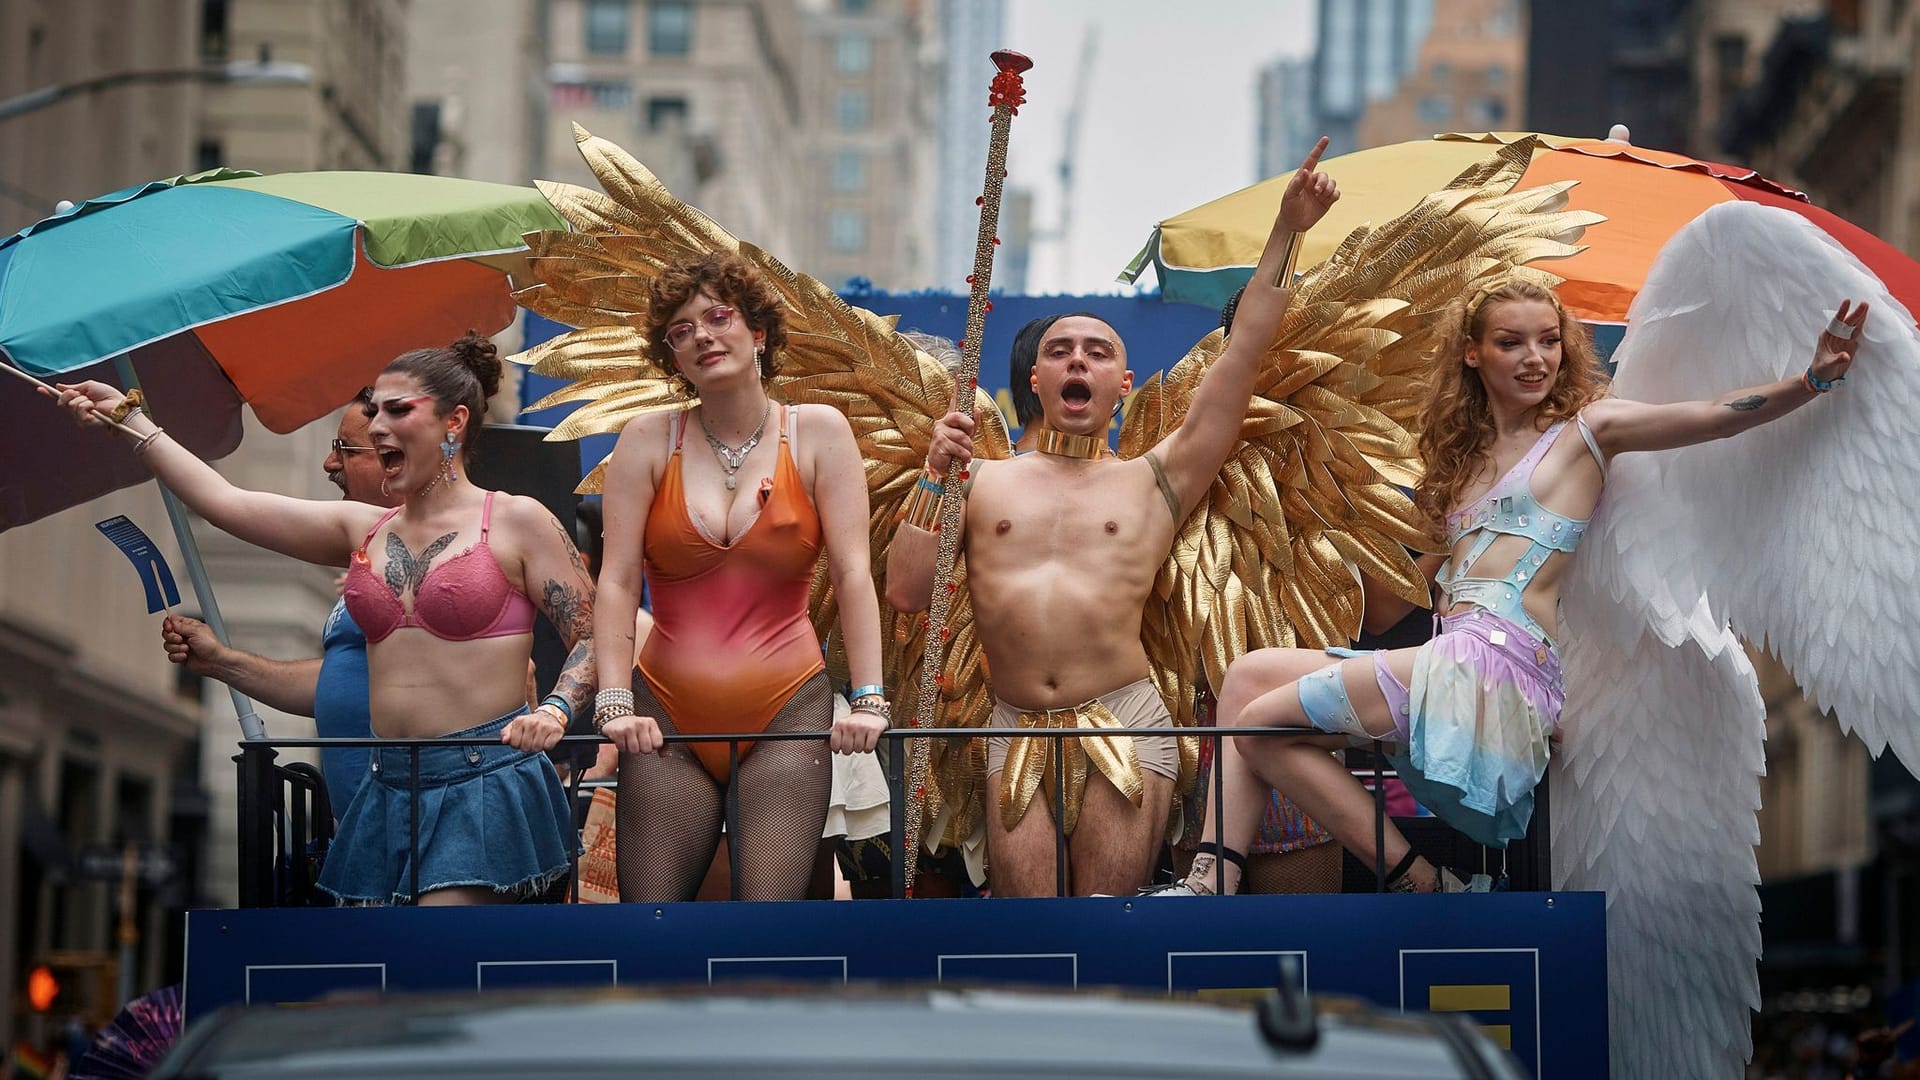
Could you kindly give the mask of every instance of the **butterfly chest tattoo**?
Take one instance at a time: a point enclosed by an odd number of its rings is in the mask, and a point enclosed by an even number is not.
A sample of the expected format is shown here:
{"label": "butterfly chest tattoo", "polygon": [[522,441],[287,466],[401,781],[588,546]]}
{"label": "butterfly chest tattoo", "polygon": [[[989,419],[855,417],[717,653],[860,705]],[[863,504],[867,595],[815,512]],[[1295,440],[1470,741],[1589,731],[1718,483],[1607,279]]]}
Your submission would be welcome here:
{"label": "butterfly chest tattoo", "polygon": [[397,596],[415,591],[426,575],[434,558],[448,547],[458,534],[448,533],[430,542],[418,554],[412,553],[398,536],[390,532],[387,537],[385,551],[387,560],[384,573],[386,582]]}

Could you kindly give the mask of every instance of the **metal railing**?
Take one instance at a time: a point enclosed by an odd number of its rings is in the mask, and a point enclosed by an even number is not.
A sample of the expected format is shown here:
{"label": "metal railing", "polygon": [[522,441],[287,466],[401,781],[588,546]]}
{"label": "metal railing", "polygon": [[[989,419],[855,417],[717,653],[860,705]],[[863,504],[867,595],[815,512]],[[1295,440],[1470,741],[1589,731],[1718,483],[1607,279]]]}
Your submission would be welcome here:
{"label": "metal railing", "polygon": [[[322,857],[334,828],[324,789],[311,765],[277,765],[277,749],[399,748],[409,750],[410,896],[419,896],[419,775],[421,750],[438,746],[500,745],[495,737],[414,739],[326,738],[249,740],[238,743],[239,899],[242,907],[302,905],[324,900],[312,886],[313,869],[293,864]],[[1219,739],[1253,737],[1295,738],[1325,734],[1312,729],[1237,727],[1161,727],[1132,729],[930,728],[885,731],[890,794],[892,897],[905,897],[907,743],[914,739],[964,739],[1006,737],[1050,739],[1123,736],[1135,738],[1194,737],[1214,740],[1207,807],[1217,836],[1223,832],[1224,808],[1221,797],[1225,756],[1219,752]],[[1550,888],[1549,805],[1546,779],[1536,788],[1534,813],[1526,836],[1509,844],[1503,862],[1510,887],[1521,892]],[[1371,763],[1353,771],[1370,774],[1375,811],[1375,858],[1371,869],[1376,890],[1385,890],[1386,779],[1392,776],[1378,742],[1372,744]],[[828,739],[828,731],[663,736],[666,744],[728,743],[730,775],[737,778],[741,743]],[[1056,896],[1070,895],[1068,844],[1065,829],[1065,754],[1053,753]],[[738,809],[737,784],[728,783],[724,813],[727,836],[734,836]],[[561,747],[607,743],[598,735],[568,735]],[[575,770],[569,784],[569,806],[578,808],[582,770]],[[731,895],[738,899],[737,866],[730,866]],[[1438,819],[1400,819],[1403,830],[1412,822]],[[728,843],[730,862],[737,861],[734,844]],[[571,874],[577,895],[577,857]],[[603,780],[588,787],[618,787]]]}

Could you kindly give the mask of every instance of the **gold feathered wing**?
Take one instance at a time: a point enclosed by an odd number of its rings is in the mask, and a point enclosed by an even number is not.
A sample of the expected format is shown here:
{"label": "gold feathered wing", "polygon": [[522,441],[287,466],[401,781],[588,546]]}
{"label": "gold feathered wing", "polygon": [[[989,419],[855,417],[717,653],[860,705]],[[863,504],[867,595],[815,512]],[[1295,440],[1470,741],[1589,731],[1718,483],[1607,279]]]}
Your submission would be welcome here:
{"label": "gold feathered wing", "polygon": [[[1578,253],[1575,239],[1601,216],[1563,209],[1571,182],[1514,191],[1535,149],[1531,139],[1509,145],[1384,227],[1356,229],[1328,260],[1303,275],[1267,359],[1236,449],[1201,503],[1179,529],[1143,620],[1143,637],[1161,693],[1182,725],[1191,723],[1195,689],[1202,676],[1217,689],[1229,663],[1253,648],[1342,646],[1358,635],[1361,612],[1360,570],[1422,607],[1428,603],[1426,586],[1407,549],[1430,549],[1404,490],[1420,478],[1414,434],[1425,391],[1424,360],[1441,339],[1443,313],[1474,281],[1515,272],[1551,287],[1560,280],[1521,264]],[[1225,348],[1217,330],[1164,375],[1149,380],[1131,403],[1120,434],[1120,456],[1138,457],[1179,426],[1208,367]],[[1182,747],[1183,775],[1193,766],[1191,747]]]}
{"label": "gold feathered wing", "polygon": [[[866,465],[874,578],[884,598],[885,555],[901,508],[924,464],[934,422],[953,403],[954,377],[941,364],[894,331],[893,320],[845,303],[828,286],[729,234],[698,210],[677,200],[651,172],[616,145],[575,126],[576,143],[604,192],[553,182],[537,185],[572,230],[528,234],[529,269],[536,283],[514,294],[528,310],[577,328],[511,358],[569,384],[533,404],[533,410],[583,401],[548,437],[559,441],[619,432],[633,417],[650,411],[687,409],[694,401],[644,337],[649,282],[663,268],[716,252],[735,252],[753,262],[785,304],[789,339],[771,392],[790,404],[828,404],[847,416]],[[993,707],[960,566],[943,688],[944,724],[984,727]],[[934,742],[927,795],[927,821],[947,809],[950,837],[965,837],[972,829],[984,779],[984,747],[970,739]],[[922,616],[895,612],[882,601],[882,645],[896,716],[913,716],[924,637]],[[824,557],[815,572],[810,613],[844,682],[844,654],[836,637],[837,609]],[[1011,456],[1005,423],[988,397],[977,395],[976,453],[989,459]],[[592,469],[577,490],[585,495],[603,490],[605,461]]]}

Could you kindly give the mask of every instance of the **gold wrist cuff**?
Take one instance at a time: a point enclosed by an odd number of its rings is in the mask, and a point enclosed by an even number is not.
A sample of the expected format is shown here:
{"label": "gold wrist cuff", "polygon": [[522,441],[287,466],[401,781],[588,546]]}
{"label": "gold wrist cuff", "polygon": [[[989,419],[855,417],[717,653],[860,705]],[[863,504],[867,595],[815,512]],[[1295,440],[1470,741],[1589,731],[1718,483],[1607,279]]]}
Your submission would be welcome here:
{"label": "gold wrist cuff", "polygon": [[941,502],[944,496],[924,484],[917,482],[902,508],[902,523],[930,532],[937,531]]}
{"label": "gold wrist cuff", "polygon": [[1290,232],[1288,237],[1281,267],[1272,283],[1273,287],[1285,289],[1292,286],[1295,267],[1304,245],[1304,234],[1297,232]]}

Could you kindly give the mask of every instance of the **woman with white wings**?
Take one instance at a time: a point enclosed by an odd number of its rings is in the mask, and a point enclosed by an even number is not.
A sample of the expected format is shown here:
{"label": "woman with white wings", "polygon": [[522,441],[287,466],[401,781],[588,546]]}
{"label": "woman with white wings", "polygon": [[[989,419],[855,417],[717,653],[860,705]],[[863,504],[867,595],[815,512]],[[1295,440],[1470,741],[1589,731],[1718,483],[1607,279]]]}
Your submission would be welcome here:
{"label": "woman with white wings", "polygon": [[1733,436],[1786,415],[1833,389],[1848,370],[1869,305],[1845,302],[1824,331],[1807,369],[1711,399],[1657,405],[1608,396],[1589,340],[1551,292],[1528,280],[1506,276],[1483,285],[1460,301],[1451,339],[1435,356],[1420,443],[1425,472],[1414,499],[1430,530],[1445,539],[1452,556],[1439,572],[1441,632],[1426,646],[1370,653],[1302,650],[1262,650],[1234,663],[1219,697],[1223,722],[1235,726],[1312,726],[1320,737],[1230,740],[1223,752],[1224,831],[1203,848],[1183,891],[1212,893],[1217,880],[1233,891],[1239,854],[1257,822],[1260,792],[1269,783],[1294,799],[1364,861],[1384,855],[1396,891],[1432,891],[1450,884],[1389,824],[1383,854],[1374,850],[1373,800],[1327,751],[1381,740],[1404,781],[1426,806],[1478,841],[1499,846],[1524,833],[1564,700],[1558,619],[1560,588],[1602,493],[1609,462],[1621,454],[1671,449]]}
{"label": "woman with white wings", "polygon": [[[1631,310],[1611,393],[1579,411],[1595,446],[1563,428],[1514,502],[1530,499],[1563,524],[1591,513],[1577,559],[1555,549],[1511,582],[1529,619],[1557,628],[1565,704],[1554,734],[1553,885],[1607,893],[1612,1075],[1630,1077],[1738,1077],[1751,1050],[1750,1011],[1758,1008],[1759,909],[1755,855],[1766,707],[1740,639],[1763,644],[1781,658],[1800,686],[1878,753],[1890,745],[1909,769],[1920,768],[1920,583],[1912,571],[1920,521],[1907,465],[1920,451],[1920,329],[1879,280],[1826,233],[1800,215],[1745,202],[1710,208],[1663,248]],[[1490,387],[1487,444],[1464,490],[1480,493],[1516,452],[1500,445],[1500,406],[1540,396],[1533,356],[1502,360],[1483,299],[1448,361],[1465,368],[1470,342],[1479,367],[1460,381]],[[1233,701],[1241,724],[1300,723],[1298,679],[1324,665],[1318,654],[1297,655],[1291,675],[1271,650],[1235,666]],[[1344,777],[1278,783],[1354,849],[1372,855],[1371,824],[1356,830]],[[1358,706],[1360,731],[1388,734],[1378,669],[1345,661],[1338,686]],[[1387,672],[1410,686],[1412,713],[1452,682],[1432,659],[1386,654]],[[1481,699],[1464,701],[1475,736],[1527,726],[1491,727],[1505,709],[1533,709],[1518,679],[1503,696],[1489,677]],[[1462,498],[1463,532],[1530,524]],[[1417,888],[1433,880],[1391,832],[1386,855]],[[1500,540],[1472,576],[1498,573],[1531,538]],[[1525,352],[1557,353],[1563,372],[1574,350],[1527,343],[1525,324],[1506,338]],[[1235,740],[1265,771],[1276,740]],[[1528,311],[1546,321],[1541,303],[1503,303],[1518,324]],[[1350,809],[1344,818],[1311,804],[1311,790]],[[1441,494],[1433,474],[1422,491],[1429,516]],[[1227,807],[1229,844],[1242,812],[1231,793]],[[1828,315],[1837,295],[1862,298]],[[1582,341],[1562,318],[1558,337]],[[1817,334],[1812,365],[1801,350]],[[1871,362],[1849,372],[1860,349]],[[1245,772],[1237,790],[1256,791]]]}

